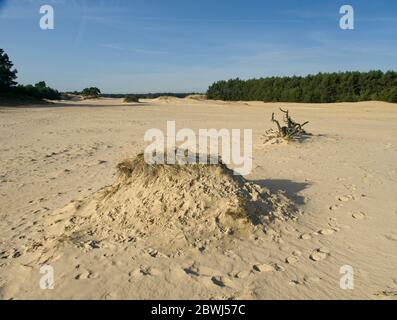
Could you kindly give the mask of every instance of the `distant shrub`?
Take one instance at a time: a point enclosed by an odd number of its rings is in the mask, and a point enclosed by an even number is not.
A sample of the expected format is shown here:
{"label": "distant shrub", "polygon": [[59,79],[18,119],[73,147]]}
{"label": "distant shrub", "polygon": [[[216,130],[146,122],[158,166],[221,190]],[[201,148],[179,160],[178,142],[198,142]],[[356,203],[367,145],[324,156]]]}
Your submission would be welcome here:
{"label": "distant shrub", "polygon": [[134,95],[130,95],[126,97],[125,96],[124,101],[126,103],[138,103],[139,101],[139,97]]}
{"label": "distant shrub", "polygon": [[89,87],[91,88],[86,88],[82,91],[82,95],[87,99],[94,99],[99,97],[101,93],[100,89],[96,87]]}

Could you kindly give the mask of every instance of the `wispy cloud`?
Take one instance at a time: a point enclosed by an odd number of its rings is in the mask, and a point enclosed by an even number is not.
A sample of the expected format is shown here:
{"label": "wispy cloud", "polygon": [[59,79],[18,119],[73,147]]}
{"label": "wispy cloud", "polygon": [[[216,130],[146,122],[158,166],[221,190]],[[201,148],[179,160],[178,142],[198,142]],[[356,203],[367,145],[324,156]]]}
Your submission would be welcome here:
{"label": "wispy cloud", "polygon": [[101,44],[100,47],[108,49],[126,52],[139,53],[143,54],[158,55],[164,55],[169,53],[169,52],[161,50],[151,49],[146,48],[126,47],[124,45],[120,44],[109,43],[107,44]]}

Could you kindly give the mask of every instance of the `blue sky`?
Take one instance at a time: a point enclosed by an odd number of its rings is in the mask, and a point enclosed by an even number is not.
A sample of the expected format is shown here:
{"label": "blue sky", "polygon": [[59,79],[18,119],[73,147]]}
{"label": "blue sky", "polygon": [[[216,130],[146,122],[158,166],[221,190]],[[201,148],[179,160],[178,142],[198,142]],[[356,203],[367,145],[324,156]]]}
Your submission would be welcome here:
{"label": "blue sky", "polygon": [[[349,0],[343,1],[319,0],[106,0],[0,0],[0,45],[9,55],[19,71],[19,82],[25,84],[44,80],[50,85],[60,90],[80,90],[88,86],[98,86],[104,92],[112,93],[175,92],[205,91],[212,82],[233,77],[248,78],[277,75],[301,75],[320,72],[355,70],[365,71],[373,69],[396,70],[397,52],[397,0]],[[55,30],[42,31],[39,27],[39,7],[45,4],[53,5],[55,12]],[[355,30],[346,31],[339,28],[339,8],[344,4],[351,4],[355,10]]]}

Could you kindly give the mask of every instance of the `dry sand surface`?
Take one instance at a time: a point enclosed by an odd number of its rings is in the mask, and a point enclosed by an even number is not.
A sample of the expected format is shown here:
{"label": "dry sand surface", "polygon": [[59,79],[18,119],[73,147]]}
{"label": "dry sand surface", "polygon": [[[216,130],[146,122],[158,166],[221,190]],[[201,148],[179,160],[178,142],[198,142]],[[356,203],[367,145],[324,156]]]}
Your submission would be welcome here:
{"label": "dry sand surface", "polygon": [[[144,101],[139,104],[124,104],[118,99],[64,102],[53,105],[0,108],[0,298],[7,299],[271,299],[394,299],[397,294],[397,105],[377,102],[347,103],[323,105],[297,104],[268,104],[257,102],[230,103],[204,100],[200,97],[187,99],[165,98]],[[177,128],[253,129],[253,171],[248,177],[236,177],[224,165],[149,168],[138,155],[146,146],[143,137],[148,128],[165,129],[167,120],[175,120]],[[266,141],[265,131],[272,126],[271,115],[281,106],[288,109],[297,121],[311,121],[305,128],[314,135],[305,141],[279,144]],[[55,268],[55,286],[53,290],[40,289],[40,267],[47,264]],[[340,289],[340,268],[345,265],[352,266],[354,271],[354,290]]]}

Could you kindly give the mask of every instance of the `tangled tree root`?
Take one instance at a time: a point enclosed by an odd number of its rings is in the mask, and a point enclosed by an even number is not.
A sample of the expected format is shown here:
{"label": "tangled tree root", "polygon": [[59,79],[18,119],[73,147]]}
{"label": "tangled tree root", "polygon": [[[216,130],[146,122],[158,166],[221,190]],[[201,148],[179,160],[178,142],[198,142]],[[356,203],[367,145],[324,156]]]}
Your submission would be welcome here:
{"label": "tangled tree root", "polygon": [[310,122],[307,121],[302,124],[296,122],[289,116],[289,112],[287,109],[286,111],[280,108],[280,111],[284,113],[284,121],[285,125],[283,126],[280,125],[279,121],[275,119],[274,114],[273,112],[272,115],[271,121],[275,123],[276,123],[278,131],[276,133],[273,129],[272,132],[276,134],[275,135],[276,138],[282,138],[286,140],[291,140],[298,139],[298,141],[301,137],[311,135],[302,128]]}

